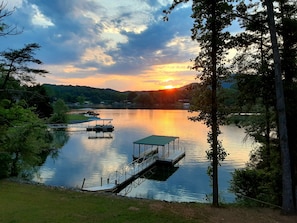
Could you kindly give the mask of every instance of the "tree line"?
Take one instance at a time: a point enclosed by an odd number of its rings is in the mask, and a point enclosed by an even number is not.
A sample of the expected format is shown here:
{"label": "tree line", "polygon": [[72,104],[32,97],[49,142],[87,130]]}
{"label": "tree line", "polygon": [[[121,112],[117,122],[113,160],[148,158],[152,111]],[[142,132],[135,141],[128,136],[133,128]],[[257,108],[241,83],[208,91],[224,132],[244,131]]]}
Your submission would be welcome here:
{"label": "tree line", "polygon": [[[191,4],[192,8],[192,17],[194,21],[192,29],[192,39],[198,43],[201,49],[193,60],[193,69],[197,71],[197,77],[200,81],[199,90],[195,93],[190,110],[199,114],[189,118],[194,121],[204,121],[209,128],[208,139],[211,148],[205,152],[210,161],[209,172],[213,187],[213,206],[219,206],[218,167],[228,154],[219,139],[220,131],[220,125],[233,123],[246,130],[247,134],[260,144],[251,154],[250,161],[245,169],[234,171],[231,190],[236,193],[238,201],[249,203],[255,201],[280,206],[284,212],[296,212],[297,176],[296,108],[297,44],[297,22],[296,18],[297,8],[295,1],[283,0],[248,1],[238,0],[193,0]],[[228,99],[220,87],[223,80],[235,74],[238,92],[233,95],[236,103],[226,107],[226,103]],[[189,0],[174,0],[171,6],[163,12],[165,21],[170,19],[169,14],[182,3],[188,3]],[[235,34],[227,29],[237,20],[242,30]],[[236,115],[229,110],[240,112],[242,108],[252,111],[247,115]],[[230,49],[236,49],[236,56],[229,58]]]}
{"label": "tree line", "polygon": [[80,107],[90,107],[123,108],[163,108],[167,109],[174,108],[183,108],[183,103],[188,102],[191,100],[193,88],[196,84],[190,84],[186,86],[179,88],[163,90],[149,91],[126,91],[122,92],[111,89],[105,89],[83,86],[61,85],[57,85],[46,84],[42,85],[45,89],[52,102],[58,99],[62,99],[65,103],[71,107],[73,106]]}

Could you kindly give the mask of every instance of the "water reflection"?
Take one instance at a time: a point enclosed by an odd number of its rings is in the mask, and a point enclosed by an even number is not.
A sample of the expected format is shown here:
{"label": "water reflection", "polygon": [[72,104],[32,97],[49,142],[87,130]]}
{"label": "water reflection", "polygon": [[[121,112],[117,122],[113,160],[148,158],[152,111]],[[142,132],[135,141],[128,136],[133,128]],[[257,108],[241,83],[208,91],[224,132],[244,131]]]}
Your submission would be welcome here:
{"label": "water reflection", "polygon": [[51,131],[52,141],[50,147],[56,149],[62,148],[66,143],[68,141],[70,136],[69,136],[68,132],[63,130],[64,131],[58,130],[53,130]]}
{"label": "water reflection", "polygon": [[[205,152],[209,147],[206,140],[208,129],[203,123],[189,121],[187,117],[193,115],[184,110],[127,110],[123,109],[115,110],[97,110],[101,118],[113,118],[113,123],[115,130],[111,133],[113,138],[89,139],[89,133],[85,131],[86,125],[95,124],[95,121],[84,125],[80,124],[71,126],[71,131],[67,132],[70,136],[67,142],[60,151],[58,159],[54,159],[49,156],[39,172],[39,178],[35,176],[35,180],[50,185],[59,185],[73,187],[80,187],[84,178],[86,178],[86,184],[99,185],[101,177],[106,177],[112,172],[116,171],[124,165],[132,161],[133,142],[144,137],[154,134],[161,135],[180,136],[180,146],[185,148],[186,152],[186,157],[178,163],[178,167],[166,176],[166,180],[157,180],[158,177],[148,177],[140,179],[132,185],[119,193],[126,196],[148,198],[172,201],[197,201],[202,202],[206,201],[206,196],[211,193],[210,181],[206,171],[209,164]],[[223,126],[220,137],[226,150],[230,154],[222,164],[219,170],[219,183],[220,191],[223,196],[223,200],[232,201],[233,196],[227,193],[231,176],[231,172],[236,168],[243,167],[248,160],[249,154],[252,148],[252,142],[248,140],[243,142],[245,135],[242,129],[232,126]]]}

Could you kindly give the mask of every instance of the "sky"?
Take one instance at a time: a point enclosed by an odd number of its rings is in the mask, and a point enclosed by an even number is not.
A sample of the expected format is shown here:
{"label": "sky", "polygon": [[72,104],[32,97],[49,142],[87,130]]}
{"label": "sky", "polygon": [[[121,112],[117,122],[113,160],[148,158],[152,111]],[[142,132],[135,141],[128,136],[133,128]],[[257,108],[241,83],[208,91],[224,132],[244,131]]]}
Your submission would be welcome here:
{"label": "sky", "polygon": [[14,13],[3,21],[9,25],[16,25],[23,32],[17,35],[1,37],[0,50],[19,49],[30,43],[38,43],[41,47],[34,55],[44,63],[40,68],[50,72],[44,78],[36,77],[39,83],[88,86],[99,88],[109,88],[120,91],[135,90],[156,90],[183,86],[196,81],[196,72],[190,69],[192,59],[196,57],[199,51],[198,43],[191,40],[191,30],[193,23],[191,17],[191,3],[182,5],[174,10],[169,16],[169,22],[163,22],[163,10],[168,8],[173,0],[49,0],[6,0],[8,10],[14,9]]}

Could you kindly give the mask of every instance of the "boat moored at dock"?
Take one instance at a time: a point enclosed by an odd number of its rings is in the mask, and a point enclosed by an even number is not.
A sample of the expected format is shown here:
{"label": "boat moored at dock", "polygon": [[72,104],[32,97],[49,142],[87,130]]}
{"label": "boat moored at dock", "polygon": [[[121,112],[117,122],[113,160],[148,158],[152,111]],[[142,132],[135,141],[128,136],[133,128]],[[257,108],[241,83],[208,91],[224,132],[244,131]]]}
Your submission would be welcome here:
{"label": "boat moored at dock", "polygon": [[[92,126],[88,126],[86,129],[86,131],[104,132],[112,132],[114,131],[114,127],[111,123],[111,121],[114,119],[100,119],[96,120],[96,125]],[[101,122],[101,124],[97,124],[97,122]],[[107,123],[107,124],[104,123],[108,122]]]}

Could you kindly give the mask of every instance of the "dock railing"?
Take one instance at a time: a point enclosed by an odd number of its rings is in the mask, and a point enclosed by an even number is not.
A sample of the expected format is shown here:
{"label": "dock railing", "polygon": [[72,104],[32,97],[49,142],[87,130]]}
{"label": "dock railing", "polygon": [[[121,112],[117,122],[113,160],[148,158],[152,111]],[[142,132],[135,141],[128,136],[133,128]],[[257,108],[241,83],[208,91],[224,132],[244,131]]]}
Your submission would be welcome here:
{"label": "dock railing", "polygon": [[85,182],[85,178],[84,180],[81,189],[86,188],[84,183],[87,183],[87,187],[96,187],[100,190],[113,190],[119,187],[119,185],[132,181],[139,177],[142,173],[156,162],[161,160],[165,160],[170,157],[173,160],[170,162],[174,162],[181,154],[185,152],[185,148],[178,147],[168,153],[167,150],[160,158],[159,153],[155,154],[149,154],[134,160],[132,162],[123,165],[115,171],[112,172],[106,176],[102,176],[98,179],[89,184],[89,182]]}
{"label": "dock railing", "polygon": [[137,175],[150,166],[157,160],[157,156],[150,156],[148,157],[143,157],[135,160],[130,163],[125,165],[117,171],[110,175],[109,178],[116,184],[120,184],[124,182]]}
{"label": "dock railing", "polygon": [[[132,161],[131,163],[123,165],[117,170],[113,172],[106,176],[101,176],[100,179],[100,187],[105,188],[111,188],[115,187],[115,188],[119,185],[127,181],[132,180],[136,177],[142,172],[154,164],[158,158],[158,156],[156,155],[152,155],[147,157],[142,157]],[[82,185],[82,189],[85,188],[85,184],[88,184],[84,178],[84,180]],[[90,186],[94,186],[95,182],[92,182],[92,185],[87,185],[88,187]],[[98,186],[98,182],[96,182],[96,186]],[[104,187],[108,185],[110,185],[110,187]]]}
{"label": "dock railing", "polygon": [[185,148],[183,147],[175,147],[175,148],[168,150],[164,150],[164,152],[159,152],[159,158],[162,159],[166,159],[171,156],[176,154],[185,153]]}

